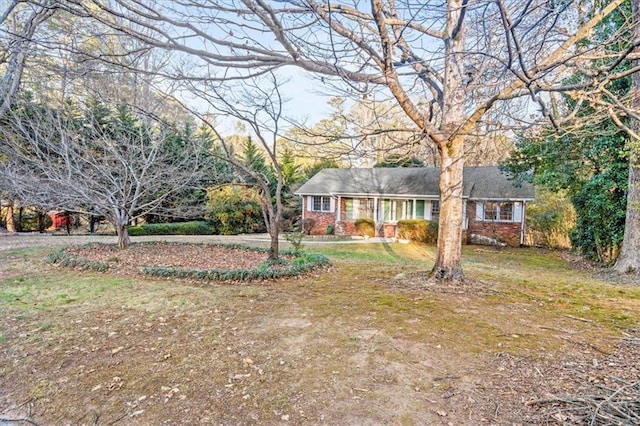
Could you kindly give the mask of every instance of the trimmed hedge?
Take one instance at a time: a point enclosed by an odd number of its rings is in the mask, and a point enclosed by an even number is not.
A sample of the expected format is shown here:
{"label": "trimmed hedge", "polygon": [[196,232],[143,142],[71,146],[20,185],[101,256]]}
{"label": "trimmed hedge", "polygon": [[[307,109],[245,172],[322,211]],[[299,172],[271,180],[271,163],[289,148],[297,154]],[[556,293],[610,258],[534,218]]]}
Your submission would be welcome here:
{"label": "trimmed hedge", "polygon": [[358,233],[363,236],[374,237],[375,235],[375,224],[373,220],[366,218],[361,219],[355,219],[355,226]]}
{"label": "trimmed hedge", "polygon": [[413,220],[401,220],[397,222],[398,234],[398,238],[405,239],[416,242],[429,243],[434,243],[437,241],[438,229],[438,223],[434,221],[430,221],[417,219]]}
{"label": "trimmed hedge", "polygon": [[128,229],[129,235],[133,236],[156,235],[216,235],[217,233],[215,227],[207,221],[191,221],[189,222],[163,223],[145,224],[137,226],[129,226]]}

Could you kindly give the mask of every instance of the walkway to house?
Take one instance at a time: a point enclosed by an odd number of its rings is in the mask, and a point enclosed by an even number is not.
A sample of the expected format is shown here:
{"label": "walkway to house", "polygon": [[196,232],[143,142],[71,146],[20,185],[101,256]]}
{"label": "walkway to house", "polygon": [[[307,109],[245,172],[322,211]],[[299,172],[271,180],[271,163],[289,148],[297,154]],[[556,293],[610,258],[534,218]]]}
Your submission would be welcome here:
{"label": "walkway to house", "polygon": [[[111,244],[117,243],[117,238],[113,235],[61,235],[33,233],[0,233],[0,251],[18,248],[55,246],[60,245],[80,245],[93,242]],[[139,236],[130,237],[133,242],[160,241],[194,243],[213,243],[240,244],[268,246],[270,238],[268,234],[245,234],[241,235],[207,235],[187,236],[173,235]],[[350,244],[373,243],[389,243],[395,241],[388,238],[375,237],[366,239],[362,238],[352,238],[324,237],[307,237],[303,238],[303,244]],[[285,247],[290,245],[282,235],[279,242]]]}

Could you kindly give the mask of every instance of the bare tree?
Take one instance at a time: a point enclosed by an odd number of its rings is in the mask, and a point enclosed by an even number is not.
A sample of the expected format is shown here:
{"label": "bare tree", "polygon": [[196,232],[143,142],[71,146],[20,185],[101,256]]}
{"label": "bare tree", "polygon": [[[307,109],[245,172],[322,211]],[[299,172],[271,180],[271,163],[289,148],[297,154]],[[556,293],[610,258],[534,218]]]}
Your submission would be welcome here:
{"label": "bare tree", "polygon": [[2,47],[0,55],[0,63],[3,73],[0,83],[0,117],[6,112],[19,89],[27,58],[32,54],[32,50],[38,28],[44,24],[55,12],[55,1],[45,0],[39,4],[26,6],[24,1],[18,0],[12,0],[7,5],[6,9],[0,12],[0,43]]}
{"label": "bare tree", "polygon": [[80,110],[55,110],[46,106],[23,103],[7,111],[0,125],[0,134],[4,142],[0,147],[0,153],[6,159],[0,163],[0,170],[17,198],[28,200],[35,206],[55,206],[69,211],[104,216],[116,227],[119,247],[124,248],[130,244],[127,227],[130,221],[150,213],[162,206],[163,201],[197,182],[207,172],[206,149],[198,138],[183,139],[176,143],[179,133],[165,124],[134,114],[127,108],[111,111],[93,107]]}
{"label": "bare tree", "polygon": [[435,166],[438,162],[436,153],[430,144],[425,144],[422,136],[416,133],[414,124],[407,122],[406,116],[395,101],[387,100],[376,100],[366,97],[358,101],[347,110],[345,99],[336,97],[329,100],[332,110],[328,116],[311,125],[304,123],[295,123],[294,127],[286,133],[287,145],[301,157],[310,160],[324,159],[336,161],[354,167],[370,167],[385,160],[389,157],[398,158],[420,158],[423,163]]}
{"label": "bare tree", "polygon": [[[195,109],[190,109],[201,118],[214,133],[224,149],[224,155],[218,157],[229,163],[239,172],[238,177],[243,183],[257,188],[260,196],[265,222],[270,238],[269,260],[276,261],[279,257],[279,237],[283,220],[283,189],[286,183],[282,165],[279,158],[280,153],[279,142],[283,130],[281,126],[286,122],[283,113],[285,101],[280,90],[283,81],[273,73],[267,73],[263,76],[251,78],[234,85],[196,84],[196,82],[189,85],[189,91],[199,99],[205,102],[208,110],[207,114],[198,113]],[[234,120],[251,129],[249,136],[258,140],[258,145],[267,157],[267,164],[254,164],[251,159],[243,158],[234,143],[238,141],[236,135],[228,137],[220,130],[221,122]],[[218,122],[213,120],[211,112]]]}
{"label": "bare tree", "polygon": [[[577,49],[578,44],[602,21],[625,0],[550,2],[546,0],[459,0],[414,2],[393,0],[373,0],[365,6],[359,2],[328,2],[309,0],[294,0],[271,3],[255,0],[157,2],[145,0],[68,0],[64,6],[80,16],[92,17],[108,27],[157,49],[175,52],[174,64],[190,64],[164,72],[166,76],[187,80],[226,81],[251,77],[286,66],[294,66],[323,77],[348,93],[380,92],[394,99],[414,125],[416,133],[435,145],[439,151],[441,170],[440,180],[441,202],[437,259],[432,273],[437,279],[457,281],[464,278],[461,266],[462,186],[465,140],[479,123],[498,125],[502,122],[488,123],[489,113],[504,104],[505,120],[527,118],[538,107],[536,115],[553,120],[543,92],[578,91],[603,84],[615,77],[611,66],[603,66],[577,86],[563,83],[567,73],[582,67],[585,62],[612,53],[605,50],[610,39],[588,49]],[[522,106],[523,115],[514,113],[517,99],[529,99]],[[632,51],[618,52],[622,58]]]}

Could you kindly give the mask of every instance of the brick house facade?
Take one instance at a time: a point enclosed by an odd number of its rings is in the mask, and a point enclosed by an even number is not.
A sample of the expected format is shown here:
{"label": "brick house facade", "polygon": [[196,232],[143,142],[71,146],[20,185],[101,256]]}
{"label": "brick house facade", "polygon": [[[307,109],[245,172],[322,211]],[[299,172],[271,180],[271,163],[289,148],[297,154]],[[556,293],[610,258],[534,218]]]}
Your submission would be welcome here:
{"label": "brick house facade", "polygon": [[[359,235],[355,223],[357,219],[369,219],[374,222],[376,236],[391,238],[397,236],[397,221],[405,219],[417,219],[437,221],[439,210],[438,168],[381,168],[377,169],[324,169],[303,185],[295,193],[301,196],[303,207],[303,222],[305,232],[311,235],[323,235],[332,231],[337,235],[352,236]],[[533,200],[533,188],[526,184],[515,186],[495,167],[470,167],[465,169],[463,195],[463,232],[469,242],[485,243],[489,242],[502,243],[516,246],[524,242],[526,202]]]}

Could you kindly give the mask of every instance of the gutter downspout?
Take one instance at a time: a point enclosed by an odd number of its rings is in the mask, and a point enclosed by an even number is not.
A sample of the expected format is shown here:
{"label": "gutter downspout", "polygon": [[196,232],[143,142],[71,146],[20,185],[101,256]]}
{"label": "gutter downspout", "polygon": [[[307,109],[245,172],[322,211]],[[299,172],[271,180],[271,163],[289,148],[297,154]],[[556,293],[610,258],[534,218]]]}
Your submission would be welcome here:
{"label": "gutter downspout", "polygon": [[520,247],[524,246],[525,233],[526,213],[526,201],[523,201],[522,210],[521,224],[520,237]]}

